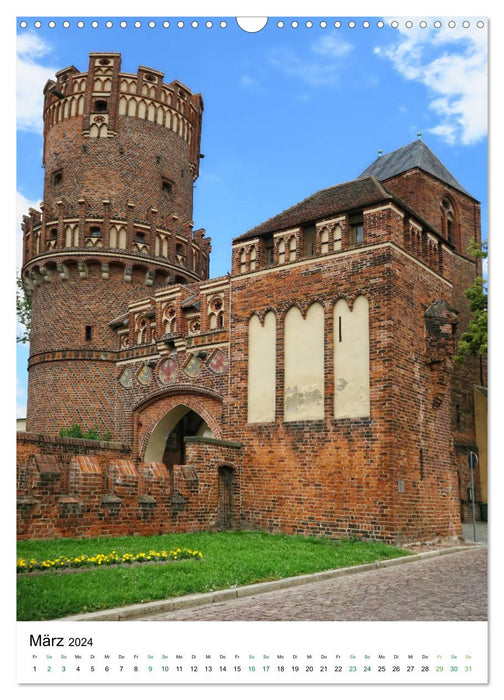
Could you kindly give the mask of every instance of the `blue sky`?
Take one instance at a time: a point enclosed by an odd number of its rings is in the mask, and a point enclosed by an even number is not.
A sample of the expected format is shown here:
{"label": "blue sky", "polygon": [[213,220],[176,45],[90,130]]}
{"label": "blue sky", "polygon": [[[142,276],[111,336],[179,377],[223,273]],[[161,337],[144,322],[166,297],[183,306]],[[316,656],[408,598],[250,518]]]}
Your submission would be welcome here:
{"label": "blue sky", "polygon": [[[487,21],[479,28],[477,18],[454,17],[455,27],[448,26],[449,18],[439,18],[440,28],[434,27],[435,17],[415,18],[399,17],[395,28],[388,17],[339,17],[340,26],[334,26],[335,17],[295,18],[271,17],[259,33],[244,32],[232,17],[196,17],[197,28],[188,17],[97,17],[93,28],[93,17],[54,17],[55,27],[49,26],[49,17],[20,16],[17,21],[17,218],[42,200],[42,88],[54,72],[70,65],[86,72],[89,52],[102,50],[122,52],[122,71],[135,73],[139,64],[164,71],[166,83],[176,79],[204,97],[201,173],[195,188],[194,228],[205,228],[212,241],[211,276],[219,276],[231,269],[231,239],[316,191],[355,178],[377,157],[379,148],[384,154],[416,139],[417,132],[470,194],[482,202],[483,235],[487,227]],[[18,346],[18,417],[25,413],[27,346]]]}

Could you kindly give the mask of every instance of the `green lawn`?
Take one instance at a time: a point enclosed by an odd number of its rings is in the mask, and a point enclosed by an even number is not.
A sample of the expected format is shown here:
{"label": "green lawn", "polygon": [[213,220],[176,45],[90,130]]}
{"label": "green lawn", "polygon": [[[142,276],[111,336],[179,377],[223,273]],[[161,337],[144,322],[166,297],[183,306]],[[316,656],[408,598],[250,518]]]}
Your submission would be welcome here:
{"label": "green lawn", "polygon": [[80,613],[200,592],[207,592],[264,581],[344,567],[403,556],[409,553],[385,544],[309,537],[274,535],[257,532],[204,532],[188,534],[171,534],[162,536],[85,539],[32,540],[19,542],[17,556],[29,559],[45,560],[64,555],[73,557],[84,555],[109,554],[113,549],[120,553],[134,553],[183,547],[202,551],[203,559],[144,565],[83,569],[67,574],[56,571],[39,575],[18,575],[18,620],[45,620]]}

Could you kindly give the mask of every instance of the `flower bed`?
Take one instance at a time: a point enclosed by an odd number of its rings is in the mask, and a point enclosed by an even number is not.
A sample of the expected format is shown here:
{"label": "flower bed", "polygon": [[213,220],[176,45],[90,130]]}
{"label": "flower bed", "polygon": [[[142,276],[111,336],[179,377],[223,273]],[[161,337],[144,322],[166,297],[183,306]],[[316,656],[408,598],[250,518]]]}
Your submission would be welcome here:
{"label": "flower bed", "polygon": [[89,567],[162,561],[175,561],[185,559],[200,559],[204,556],[200,551],[183,548],[178,548],[174,550],[160,552],[152,550],[135,554],[130,553],[120,554],[114,550],[108,554],[98,554],[91,556],[68,557],[62,556],[52,559],[41,561],[30,559],[19,558],[16,564],[18,573],[23,573],[35,571],[45,571],[53,569],[71,569],[85,567]]}

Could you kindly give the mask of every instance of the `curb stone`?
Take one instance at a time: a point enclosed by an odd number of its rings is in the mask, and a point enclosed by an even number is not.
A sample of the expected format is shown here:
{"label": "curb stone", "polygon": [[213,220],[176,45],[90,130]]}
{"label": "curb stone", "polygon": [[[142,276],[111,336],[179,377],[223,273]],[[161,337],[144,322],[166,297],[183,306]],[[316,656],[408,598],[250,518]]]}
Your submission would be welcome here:
{"label": "curb stone", "polygon": [[146,603],[142,603],[89,613],[75,615],[56,619],[58,621],[116,621],[139,620],[145,616],[150,616],[187,608],[197,607],[214,603],[232,600],[316,582],[387,567],[468,550],[476,547],[485,549],[484,545],[475,544],[470,547],[464,546],[459,546],[424,552],[387,560],[382,560],[355,566],[303,575],[231,588],[208,593],[194,594]]}

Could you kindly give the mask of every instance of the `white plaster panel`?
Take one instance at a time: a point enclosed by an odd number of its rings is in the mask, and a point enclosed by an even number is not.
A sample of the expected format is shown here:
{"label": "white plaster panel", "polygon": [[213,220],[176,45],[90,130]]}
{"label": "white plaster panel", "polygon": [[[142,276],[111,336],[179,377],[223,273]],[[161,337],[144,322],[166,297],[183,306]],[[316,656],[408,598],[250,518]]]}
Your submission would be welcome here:
{"label": "white plaster panel", "polygon": [[276,351],[276,319],[273,312],[268,312],[265,317],[263,326],[255,314],[249,321],[248,367],[248,423],[275,421]]}
{"label": "white plaster panel", "polygon": [[304,320],[300,311],[295,306],[288,311],[285,320],[285,376],[284,421],[316,420],[324,418],[324,316],[323,307],[316,302],[309,309]]}
{"label": "white plaster panel", "polygon": [[334,383],[334,406],[335,418],[347,418],[368,417],[370,413],[369,368],[369,335],[368,302],[365,296],[359,296],[355,301],[351,312],[344,298],[337,301],[334,311]]}

